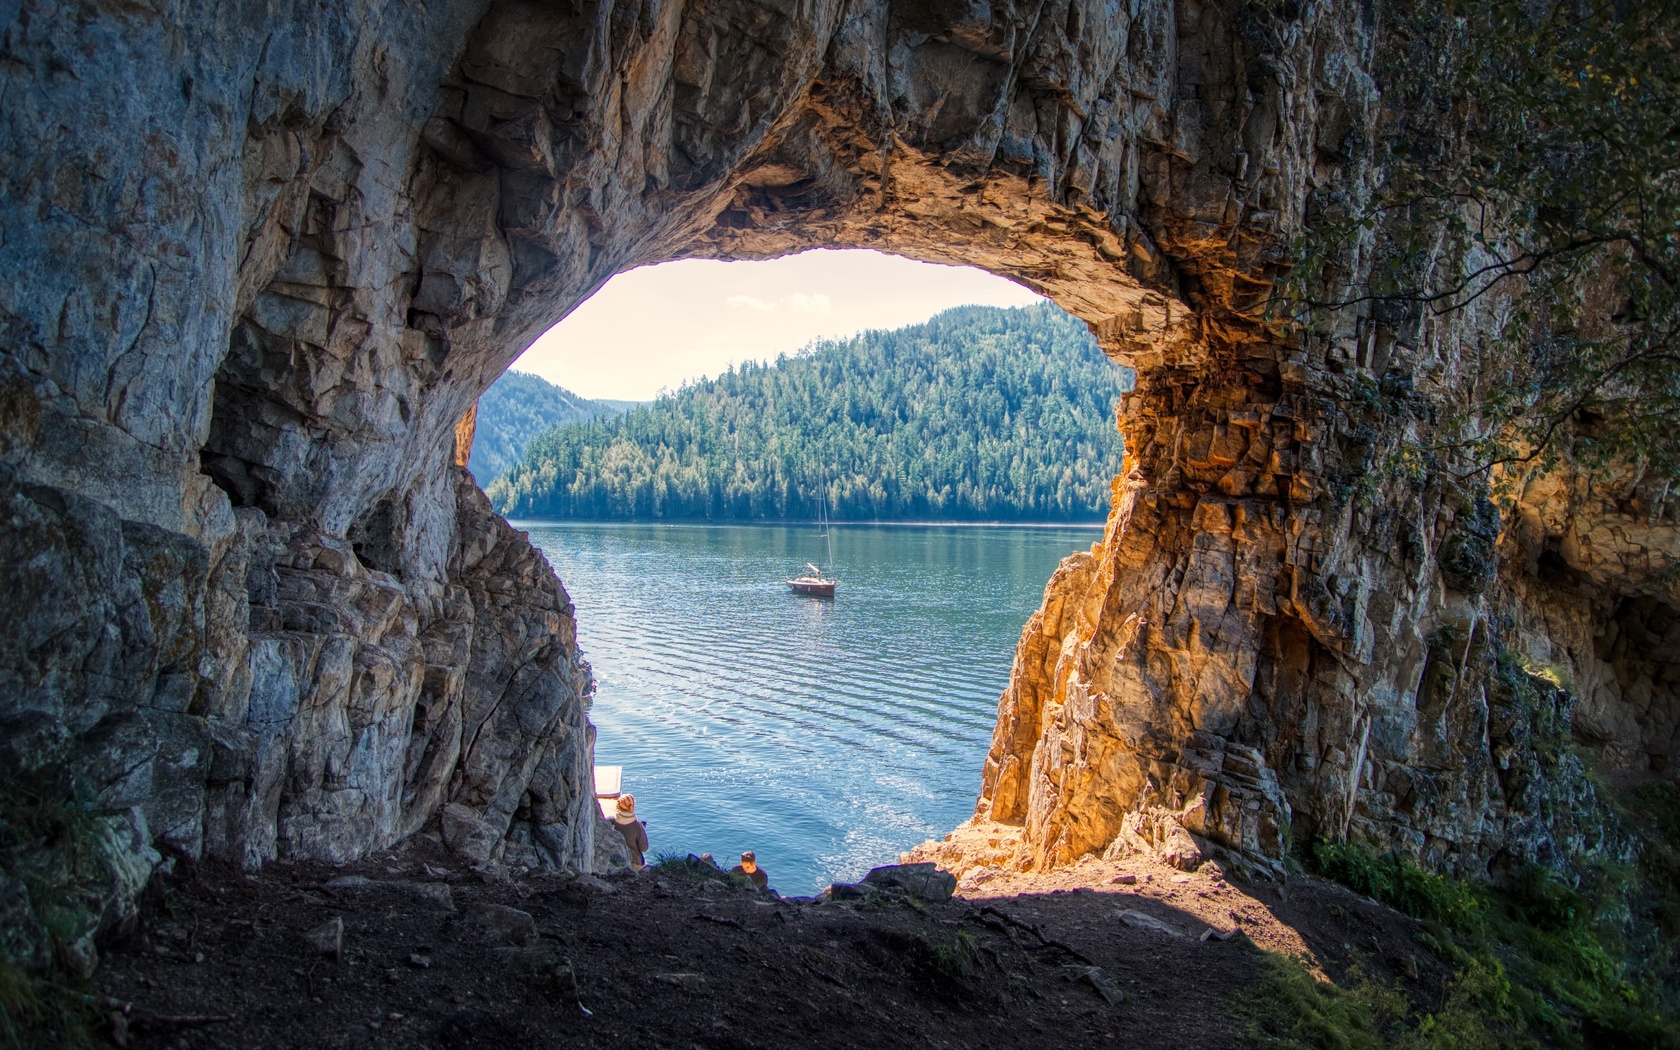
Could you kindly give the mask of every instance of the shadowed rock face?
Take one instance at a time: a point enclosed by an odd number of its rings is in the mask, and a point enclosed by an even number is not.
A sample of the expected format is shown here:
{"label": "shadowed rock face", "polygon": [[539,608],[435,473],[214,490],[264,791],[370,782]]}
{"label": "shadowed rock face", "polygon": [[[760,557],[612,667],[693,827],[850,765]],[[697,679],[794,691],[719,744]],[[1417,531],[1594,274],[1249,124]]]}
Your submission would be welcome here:
{"label": "shadowed rock face", "polygon": [[[620,270],[679,257],[761,258],[812,246],[862,247],[987,268],[1039,290],[1090,323],[1107,353],[1140,373],[1119,414],[1129,453],[1104,543],[1059,570],[1024,638],[985,775],[981,812],[1024,827],[1031,863],[1055,863],[1109,847],[1129,819],[1174,824],[1262,864],[1278,862],[1291,834],[1358,832],[1438,861],[1479,863],[1512,845],[1511,790],[1490,694],[1498,638],[1514,629],[1541,658],[1596,669],[1591,724],[1628,769],[1660,771],[1675,758],[1673,664],[1594,639],[1675,630],[1675,518],[1631,479],[1609,495],[1584,482],[1534,481],[1507,536],[1498,512],[1444,478],[1373,478],[1380,452],[1403,436],[1430,433],[1435,401],[1464,386],[1460,341],[1482,317],[1433,321],[1347,310],[1332,334],[1305,345],[1280,338],[1260,317],[1293,231],[1359,205],[1371,183],[1382,37],[1363,6],[1049,2],[1040,5],[637,0],[356,5],[326,1],[307,10],[248,2],[168,10],[29,4],[6,30],[0,379],[0,720],[20,766],[84,768],[135,844],[256,864],[275,855],[349,861],[423,828],[449,806],[441,831],[481,858],[580,867],[592,854],[590,672],[577,653],[570,600],[539,554],[495,516],[458,464],[457,422],[530,340]],[[1597,603],[1580,608],[1530,566],[1553,566]],[[1370,253],[1364,240],[1341,262],[1355,275]]]}

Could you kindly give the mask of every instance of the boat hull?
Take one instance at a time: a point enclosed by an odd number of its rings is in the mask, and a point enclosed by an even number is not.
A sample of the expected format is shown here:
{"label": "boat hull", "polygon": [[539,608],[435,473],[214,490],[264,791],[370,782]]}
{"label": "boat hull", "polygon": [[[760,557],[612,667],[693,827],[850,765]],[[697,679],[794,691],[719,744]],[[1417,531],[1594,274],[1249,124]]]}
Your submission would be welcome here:
{"label": "boat hull", "polygon": [[832,598],[835,594],[837,581],[829,580],[813,580],[791,579],[786,581],[793,592],[803,595]]}

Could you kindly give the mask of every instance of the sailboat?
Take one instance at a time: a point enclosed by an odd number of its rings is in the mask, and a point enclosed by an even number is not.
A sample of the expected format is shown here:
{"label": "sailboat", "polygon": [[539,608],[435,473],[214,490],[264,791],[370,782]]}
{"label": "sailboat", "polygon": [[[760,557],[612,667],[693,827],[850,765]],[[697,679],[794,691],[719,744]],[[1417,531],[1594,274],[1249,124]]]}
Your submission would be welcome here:
{"label": "sailboat", "polygon": [[[833,598],[839,580],[827,575],[814,564],[808,562],[805,567],[807,571],[786,581],[790,588],[796,593],[812,596]],[[827,513],[827,487],[824,483],[823,496],[819,509],[819,520],[824,537],[827,542],[828,563],[831,572],[833,560],[832,541]]]}
{"label": "sailboat", "polygon": [[785,581],[793,591],[800,594],[822,597],[834,597],[838,579],[824,576],[822,570],[812,563],[807,563],[806,572]]}

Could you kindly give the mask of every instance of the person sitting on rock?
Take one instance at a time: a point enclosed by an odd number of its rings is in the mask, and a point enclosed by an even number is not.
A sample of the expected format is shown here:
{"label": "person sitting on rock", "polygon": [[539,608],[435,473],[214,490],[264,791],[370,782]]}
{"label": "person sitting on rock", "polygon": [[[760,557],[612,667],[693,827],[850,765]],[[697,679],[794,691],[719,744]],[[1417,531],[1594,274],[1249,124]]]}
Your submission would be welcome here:
{"label": "person sitting on rock", "polygon": [[741,854],[741,862],[730,870],[732,875],[744,876],[750,880],[756,888],[762,891],[768,889],[768,875],[757,865],[754,853],[750,851],[746,851]]}
{"label": "person sitting on rock", "polygon": [[649,844],[644,822],[637,819],[635,813],[635,800],[632,794],[624,794],[618,797],[613,825],[623,838],[630,854],[630,866],[638,872],[645,866],[645,852],[648,848]]}

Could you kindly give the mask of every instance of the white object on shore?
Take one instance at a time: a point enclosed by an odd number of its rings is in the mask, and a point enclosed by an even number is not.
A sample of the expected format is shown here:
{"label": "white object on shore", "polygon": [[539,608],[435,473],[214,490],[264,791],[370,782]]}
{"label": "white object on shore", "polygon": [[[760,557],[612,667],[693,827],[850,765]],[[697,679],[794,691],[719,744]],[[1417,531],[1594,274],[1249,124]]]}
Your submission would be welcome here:
{"label": "white object on shore", "polygon": [[596,796],[603,817],[610,820],[614,816],[617,798],[621,795],[622,775],[622,766],[606,766],[596,765],[593,771]]}

